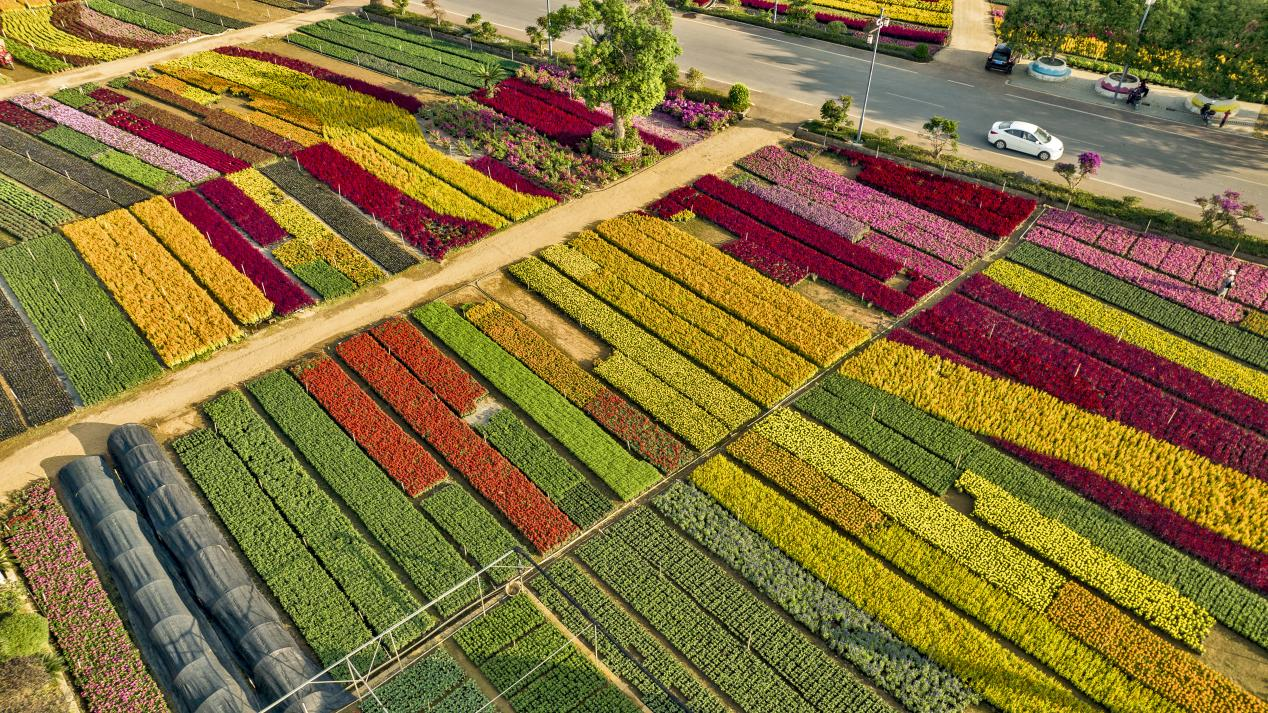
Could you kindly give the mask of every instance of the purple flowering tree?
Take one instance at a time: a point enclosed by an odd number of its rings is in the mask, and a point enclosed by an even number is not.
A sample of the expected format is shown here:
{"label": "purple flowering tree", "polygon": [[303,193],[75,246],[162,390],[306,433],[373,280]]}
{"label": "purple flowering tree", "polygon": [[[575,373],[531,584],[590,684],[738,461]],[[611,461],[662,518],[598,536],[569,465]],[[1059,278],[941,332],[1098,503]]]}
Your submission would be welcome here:
{"label": "purple flowering tree", "polygon": [[1207,197],[1199,197],[1194,200],[1202,210],[1202,224],[1213,233],[1238,237],[1245,236],[1245,228],[1242,224],[1242,220],[1264,221],[1264,216],[1256,206],[1242,202],[1239,191],[1226,190],[1222,193],[1217,193]]}
{"label": "purple flowering tree", "polygon": [[1072,194],[1080,182],[1086,177],[1097,173],[1102,163],[1101,157],[1095,152],[1088,151],[1079,155],[1076,163],[1065,162],[1056,164],[1053,170],[1066,181]]}

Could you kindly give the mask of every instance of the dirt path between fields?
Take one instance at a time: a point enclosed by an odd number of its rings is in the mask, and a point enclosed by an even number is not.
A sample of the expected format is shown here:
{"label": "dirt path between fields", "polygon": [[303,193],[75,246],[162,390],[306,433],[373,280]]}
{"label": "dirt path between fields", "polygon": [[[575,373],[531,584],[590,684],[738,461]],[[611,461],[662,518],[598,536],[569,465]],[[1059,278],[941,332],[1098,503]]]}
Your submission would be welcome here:
{"label": "dirt path between fields", "polygon": [[640,208],[666,191],[706,173],[720,171],[748,153],[786,137],[786,131],[750,122],[694,145],[623,182],[585,196],[494,235],[447,260],[443,267],[426,262],[336,305],[319,308],[267,328],[201,362],[179,369],[114,401],[80,410],[62,420],[41,426],[0,445],[0,495],[41,476],[52,477],[57,469],[73,458],[88,453],[105,453],[107,436],[113,427],[129,422],[158,423],[226,389],[290,361],[337,338],[373,324],[383,318],[478,279],[598,221]]}

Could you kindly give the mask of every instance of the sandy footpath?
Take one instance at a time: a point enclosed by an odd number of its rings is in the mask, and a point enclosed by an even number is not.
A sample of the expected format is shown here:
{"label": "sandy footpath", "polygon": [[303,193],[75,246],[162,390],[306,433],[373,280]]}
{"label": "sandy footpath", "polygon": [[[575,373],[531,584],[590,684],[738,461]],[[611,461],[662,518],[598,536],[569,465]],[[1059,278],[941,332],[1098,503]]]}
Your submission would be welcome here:
{"label": "sandy footpath", "polygon": [[426,262],[336,305],[317,309],[267,328],[201,362],[174,371],[114,401],[82,409],[61,420],[41,426],[0,445],[0,494],[10,491],[39,476],[51,476],[66,462],[85,453],[105,453],[107,433],[115,426],[130,422],[158,423],[226,389],[290,361],[345,334],[355,332],[383,318],[478,279],[598,221],[639,208],[669,190],[706,173],[720,171],[744,155],[786,137],[786,132],[750,122],[703,141],[616,185],[589,194],[508,229],[456,254],[441,266]]}

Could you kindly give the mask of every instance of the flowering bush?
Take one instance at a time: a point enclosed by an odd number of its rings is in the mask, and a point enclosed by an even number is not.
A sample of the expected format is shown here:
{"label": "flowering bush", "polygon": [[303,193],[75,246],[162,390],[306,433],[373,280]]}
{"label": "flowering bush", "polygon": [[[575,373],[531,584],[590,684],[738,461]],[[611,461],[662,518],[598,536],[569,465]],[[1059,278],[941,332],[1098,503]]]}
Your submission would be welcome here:
{"label": "flowering bush", "polygon": [[[939,45],[945,44],[949,35],[948,31],[937,31],[924,28],[918,28],[891,22],[880,31],[882,36],[901,40]],[[814,12],[816,21],[825,24],[840,22],[856,32],[868,28],[869,19],[854,15],[845,15],[828,12]],[[739,0],[744,6],[766,11],[770,11],[774,5],[773,0]],[[779,2],[779,13],[785,16],[790,8],[787,4]],[[911,4],[912,8],[920,8],[920,4]],[[885,7],[893,9],[892,5]],[[921,23],[927,25],[936,23]]]}
{"label": "flowering bush", "polygon": [[251,280],[273,304],[277,314],[285,315],[313,304],[313,299],[283,271],[238,233],[225,219],[194,192],[187,191],[168,197],[180,213],[204,235],[221,255]]}
{"label": "flowering bush", "polygon": [[45,480],[27,486],[15,496],[16,509],[9,517],[3,534],[5,546],[23,573],[35,605],[47,620],[73,682],[84,698],[88,713],[165,713],[169,710],[158,686],[150,676],[77,537],[76,533],[51,486]]}
{"label": "flowering bush", "polygon": [[733,112],[721,109],[712,103],[694,101],[683,96],[681,89],[670,93],[657,109],[676,118],[686,127],[692,129],[702,129],[715,132],[724,128],[735,120],[736,116]]}
{"label": "flowering bush", "polygon": [[411,497],[415,497],[446,478],[446,472],[419,443],[378,407],[330,357],[321,357],[294,368],[296,375],[307,390],[326,410],[406,492]]}
{"label": "flowering bush", "polygon": [[546,64],[537,65],[529,63],[521,65],[516,69],[515,77],[523,82],[538,86],[544,87],[554,92],[564,94],[570,97],[574,96],[578,81],[574,74],[569,68]]}
{"label": "flowering bush", "polygon": [[[570,115],[581,119],[596,129],[610,127],[613,118],[599,109],[590,109],[584,102],[567,97],[539,86],[524,83],[513,77],[499,84],[499,89],[505,89],[509,86],[519,93],[532,97],[544,104],[561,110]],[[641,139],[662,154],[674,153],[682,147],[675,142],[639,127],[638,134]]]}
{"label": "flowering bush", "polygon": [[455,361],[444,354],[415,326],[404,318],[396,317],[381,323],[371,330],[372,334],[421,381],[456,412],[462,416],[474,412],[478,400],[487,395],[487,391]]}
{"label": "flowering bush", "polygon": [[837,152],[863,165],[858,180],[917,205],[962,222],[971,227],[1002,238],[1010,235],[1034,210],[1036,203],[1034,199],[1013,195],[1001,190],[956,178],[940,176],[929,171],[906,166],[890,160],[846,149]]}

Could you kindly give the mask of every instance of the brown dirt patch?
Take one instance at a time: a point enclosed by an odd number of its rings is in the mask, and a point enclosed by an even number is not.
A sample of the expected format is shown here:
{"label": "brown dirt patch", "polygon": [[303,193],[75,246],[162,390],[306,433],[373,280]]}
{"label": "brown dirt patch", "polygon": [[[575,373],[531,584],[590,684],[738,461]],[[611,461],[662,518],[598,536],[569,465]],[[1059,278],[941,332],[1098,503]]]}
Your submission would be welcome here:
{"label": "brown dirt patch", "polygon": [[522,287],[511,277],[503,272],[480,279],[477,283],[482,302],[492,298],[547,338],[575,361],[586,367],[595,360],[607,357],[611,351],[606,345],[590,335],[550,305]]}
{"label": "brown dirt patch", "polygon": [[885,314],[878,310],[866,307],[858,298],[847,294],[823,282],[824,281],[804,280],[793,287],[794,290],[821,306],[865,327],[875,330],[885,318]]}

